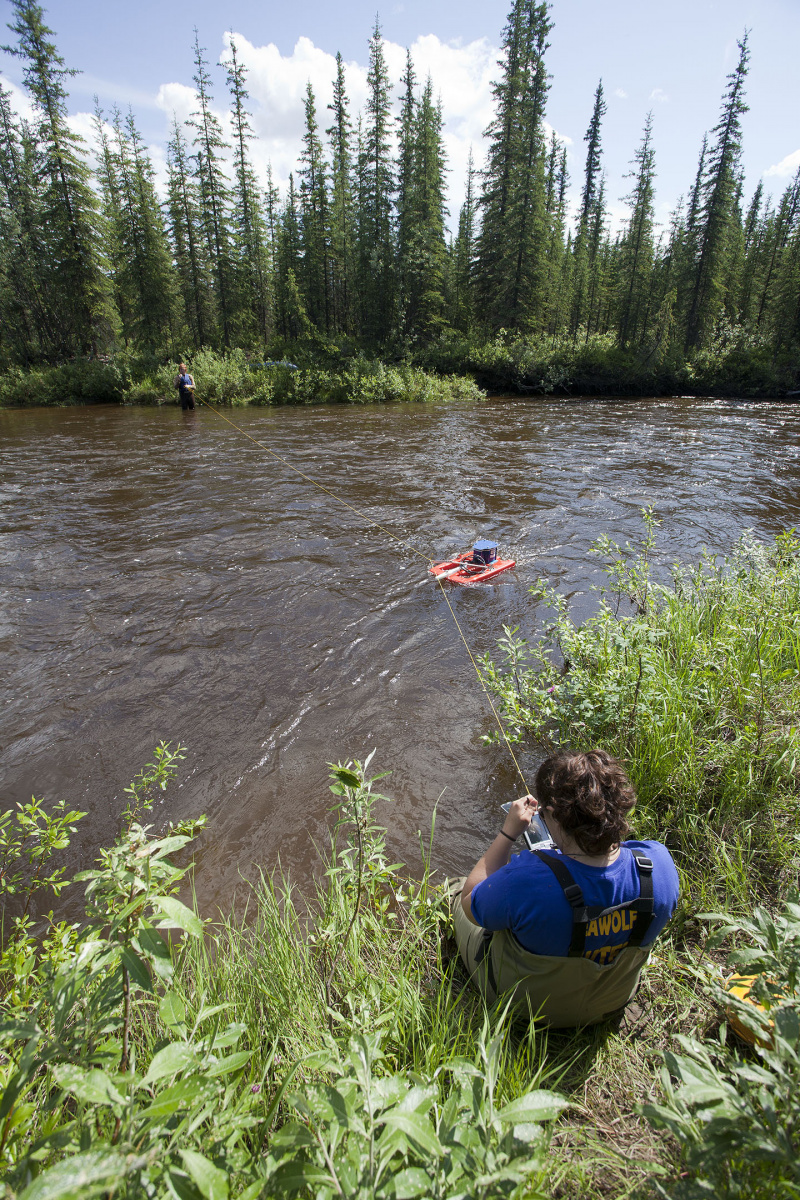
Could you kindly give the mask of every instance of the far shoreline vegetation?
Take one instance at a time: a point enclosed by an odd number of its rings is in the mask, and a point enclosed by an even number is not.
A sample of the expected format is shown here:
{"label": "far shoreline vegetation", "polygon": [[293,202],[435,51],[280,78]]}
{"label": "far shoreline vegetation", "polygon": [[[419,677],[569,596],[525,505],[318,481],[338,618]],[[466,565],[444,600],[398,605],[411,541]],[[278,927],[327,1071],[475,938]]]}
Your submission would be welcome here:
{"label": "far shoreline vegetation", "polygon": [[75,359],[56,365],[9,369],[0,376],[0,408],[102,404],[175,405],[179,402],[174,383],[178,361],[188,361],[197,382],[197,396],[208,403],[237,406],[436,402],[483,399],[487,396],[515,398],[582,398],[709,397],[762,400],[800,397],[799,381],[790,369],[781,370],[762,356],[742,352],[739,347],[716,347],[681,362],[651,366],[620,350],[611,336],[596,334],[580,343],[564,337],[554,346],[551,339],[526,340],[502,331],[490,342],[475,346],[451,337],[428,347],[425,353],[394,360],[369,357],[351,345],[281,344],[273,348],[274,358],[262,360],[243,350],[216,351],[204,348],[191,355],[177,355],[166,362],[125,351],[98,359]]}
{"label": "far shoreline vegetation", "polygon": [[[232,40],[221,64],[211,64],[194,36],[195,109],[185,125],[174,120],[168,148],[166,195],[161,195],[133,110],[95,111],[94,160],[67,120],[69,68],[60,57],[43,8],[32,0],[12,0],[11,30],[33,112],[23,119],[12,110],[10,93],[0,85],[0,406],[95,402],[158,403],[174,399],[169,372],[181,358],[192,363],[200,397],[224,403],[291,403],[444,399],[492,393],[530,395],[708,395],[771,399],[800,391],[800,172],[775,199],[759,183],[749,194],[740,161],[750,47],[745,33],[713,127],[702,141],[696,174],[663,230],[655,223],[656,135],[652,114],[645,114],[641,142],[632,151],[627,220],[611,232],[602,147],[605,98],[598,83],[585,137],[586,156],[577,211],[570,212],[566,148],[546,127],[548,36],[552,27],[549,4],[514,0],[504,31],[484,166],[470,165],[463,202],[448,234],[442,111],[432,79],[418,80],[410,54],[395,103],[378,22],[369,41],[368,93],[363,113],[351,113],[344,62],[338,55],[332,102],[323,115],[308,85],[301,156],[284,195],[253,171],[247,71]],[[214,74],[221,65],[228,94],[228,124],[216,115]],[[300,371],[251,370],[253,364],[289,358]]]}

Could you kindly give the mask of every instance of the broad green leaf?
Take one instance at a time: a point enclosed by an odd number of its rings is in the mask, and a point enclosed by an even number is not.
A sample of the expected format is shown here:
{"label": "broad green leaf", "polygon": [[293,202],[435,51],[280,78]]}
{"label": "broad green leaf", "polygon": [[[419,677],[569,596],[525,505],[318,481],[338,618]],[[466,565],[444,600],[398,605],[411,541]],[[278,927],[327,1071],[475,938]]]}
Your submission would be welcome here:
{"label": "broad green leaf", "polygon": [[259,1180],[246,1187],[238,1196],[236,1200],[256,1200],[263,1192],[265,1185],[265,1181]]}
{"label": "broad green leaf", "polygon": [[166,915],[167,920],[160,923],[158,928],[165,928],[176,925],[194,937],[202,937],[203,931],[203,923],[194,912],[175,898],[163,896],[154,898],[153,905]]}
{"label": "broad green leaf", "polygon": [[316,1144],[313,1136],[306,1125],[296,1121],[290,1121],[280,1127],[271,1138],[270,1147],[274,1152],[279,1148],[283,1149],[312,1146]]}
{"label": "broad green leaf", "polygon": [[346,768],[339,767],[333,769],[332,774],[336,779],[346,787],[356,789],[361,786],[361,781],[358,775]]}
{"label": "broad green leaf", "polygon": [[159,1120],[172,1115],[181,1108],[193,1106],[208,1099],[218,1093],[216,1088],[203,1082],[201,1078],[194,1078],[189,1080],[180,1082],[167,1088],[156,1096],[152,1103],[142,1110],[140,1116],[147,1119]]}
{"label": "broad green leaf", "polygon": [[157,930],[147,923],[141,921],[136,939],[140,953],[147,956],[153,969],[161,979],[169,981],[173,973],[173,966],[172,957],[169,945]]}
{"label": "broad green leaf", "polygon": [[431,1188],[431,1180],[428,1172],[418,1167],[409,1167],[399,1172],[392,1180],[390,1185],[391,1193],[399,1200],[411,1200],[415,1197],[429,1195]]}
{"label": "broad green leaf", "polygon": [[221,1031],[204,1039],[204,1045],[215,1050],[224,1049],[236,1044],[241,1038],[247,1027],[242,1023],[236,1023],[234,1022]]}
{"label": "broad green leaf", "polygon": [[97,1069],[86,1071],[76,1066],[67,1064],[54,1067],[54,1075],[60,1087],[73,1094],[84,1103],[102,1105],[124,1105],[124,1098],[104,1071]]}
{"label": "broad green leaf", "polygon": [[161,858],[163,855],[171,853],[180,849],[193,839],[185,835],[174,835],[149,844],[147,848],[154,859]]}
{"label": "broad green leaf", "polygon": [[184,1025],[186,1013],[184,1000],[176,992],[166,992],[159,1003],[159,1013],[165,1025],[170,1028]]}
{"label": "broad green leaf", "polygon": [[435,1086],[414,1086],[407,1091],[393,1111],[400,1112],[427,1112],[435,1101],[437,1092]]}
{"label": "broad green leaf", "polygon": [[31,1021],[11,1020],[0,1023],[0,1042],[4,1042],[16,1040],[26,1040],[37,1035],[41,1032],[37,1024]]}
{"label": "broad green leaf", "polygon": [[146,965],[130,947],[124,947],[121,952],[121,961],[126,968],[131,979],[141,988],[148,993],[152,993],[152,981]]}
{"label": "broad green leaf", "polygon": [[228,1200],[229,1192],[228,1176],[205,1157],[196,1151],[186,1150],[181,1150],[180,1154],[185,1167],[206,1200]]}
{"label": "broad green leaf", "polygon": [[220,1012],[223,1012],[232,1007],[230,1003],[226,1003],[213,1006],[203,1006],[197,1016],[194,1024],[198,1027],[206,1020]]}
{"label": "broad green leaf", "polygon": [[165,1176],[169,1192],[164,1194],[169,1196],[174,1200],[202,1200],[201,1195],[193,1181],[181,1168],[174,1166],[168,1169]]}
{"label": "broad green leaf", "polygon": [[147,1073],[143,1081],[144,1084],[155,1082],[162,1078],[172,1076],[190,1067],[195,1066],[197,1061],[195,1051],[189,1044],[182,1042],[174,1042],[165,1047],[154,1055]]}
{"label": "broad green leaf", "polygon": [[543,1131],[540,1124],[522,1123],[520,1124],[515,1124],[513,1128],[513,1136],[519,1141],[529,1143],[542,1137]]}
{"label": "broad green leaf", "polygon": [[522,1124],[555,1119],[565,1108],[569,1107],[569,1102],[557,1094],[542,1090],[537,1090],[529,1093],[511,1102],[498,1112],[499,1119],[507,1123],[516,1124]]}
{"label": "broad green leaf", "polygon": [[428,1153],[436,1157],[442,1155],[442,1147],[429,1121],[425,1118],[415,1113],[400,1112],[393,1110],[382,1117],[386,1131],[398,1130]]}
{"label": "broad green leaf", "polygon": [[774,1015],[775,1023],[779,1036],[790,1042],[796,1042],[800,1037],[800,1024],[797,1011],[792,1008],[779,1008]]}
{"label": "broad green leaf", "polygon": [[208,1077],[213,1078],[238,1070],[248,1062],[252,1055],[252,1051],[241,1051],[228,1056],[222,1059],[218,1062],[207,1068],[204,1073]]}
{"label": "broad green leaf", "polygon": [[271,1192],[295,1193],[314,1185],[332,1186],[332,1179],[328,1172],[310,1163],[293,1161],[281,1165],[273,1174],[268,1181]]}
{"label": "broad green leaf", "polygon": [[62,1161],[42,1174],[20,1194],[19,1200],[84,1200],[108,1189],[118,1181],[124,1179],[129,1170],[135,1170],[145,1164],[146,1160],[106,1151],[95,1151],[73,1156]]}

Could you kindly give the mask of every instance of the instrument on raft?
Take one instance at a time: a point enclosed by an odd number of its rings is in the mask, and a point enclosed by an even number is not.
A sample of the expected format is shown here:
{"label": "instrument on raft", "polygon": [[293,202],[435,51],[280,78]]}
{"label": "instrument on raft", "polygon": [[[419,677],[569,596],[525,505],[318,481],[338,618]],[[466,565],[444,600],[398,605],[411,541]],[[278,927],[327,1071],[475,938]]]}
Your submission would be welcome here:
{"label": "instrument on raft", "polygon": [[488,581],[503,572],[515,567],[515,560],[504,560],[498,557],[498,543],[481,538],[471,549],[448,560],[433,564],[429,569],[429,573],[441,579],[448,579],[453,583],[464,584]]}

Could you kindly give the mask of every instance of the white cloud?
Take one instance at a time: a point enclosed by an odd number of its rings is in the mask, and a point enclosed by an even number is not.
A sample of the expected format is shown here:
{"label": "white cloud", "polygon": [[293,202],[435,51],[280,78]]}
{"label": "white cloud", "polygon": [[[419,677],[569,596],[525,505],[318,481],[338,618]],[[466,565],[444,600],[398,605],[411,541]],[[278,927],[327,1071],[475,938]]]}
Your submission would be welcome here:
{"label": "white cloud", "polygon": [[[259,180],[265,184],[267,164],[271,162],[275,184],[285,193],[290,172],[296,171],[302,147],[305,89],[310,80],[315,96],[317,121],[322,142],[327,144],[326,130],[333,118],[329,109],[336,70],[336,58],[317,46],[309,37],[300,37],[290,53],[283,55],[275,44],[257,45],[238,32],[227,32],[222,40],[221,60],[229,58],[231,39],[236,43],[238,57],[246,69],[254,138],[249,148]],[[460,39],[445,42],[431,34],[418,37],[410,48],[420,91],[430,73],[436,98],[441,97],[451,227],[455,227],[464,192],[468,157],[471,146],[476,168],[482,167],[486,149],[484,133],[493,116],[492,81],[497,77],[500,49],[485,37],[465,43]],[[194,87],[170,80],[151,93],[126,96],[138,107],[160,110],[165,116],[163,135],[149,149],[161,188],[165,179],[165,149],[174,113],[182,124],[198,104]],[[367,63],[352,61],[345,64],[346,87],[353,124],[364,109],[367,97]],[[399,110],[407,48],[386,40],[383,46],[392,88],[392,102],[395,115]],[[215,98],[213,111],[229,131],[228,96],[220,71],[214,76]],[[71,121],[94,150],[89,114],[80,112]],[[21,89],[10,83],[15,109],[30,112],[30,105]],[[92,88],[105,96],[113,92],[101,79],[91,79]],[[555,131],[558,142],[571,148],[572,139]],[[554,130],[545,122],[547,139]]]}
{"label": "white cloud", "polygon": [[661,88],[656,88],[651,91],[648,99],[660,103],[668,103],[670,98],[668,94]]}
{"label": "white cloud", "polygon": [[167,83],[160,86],[156,99],[156,105],[166,113],[171,125],[173,113],[177,116],[179,123],[185,122],[196,106],[197,93],[195,89],[180,83]]}
{"label": "white cloud", "polygon": [[[257,140],[250,145],[255,167],[262,173],[271,161],[275,180],[282,189],[286,187],[290,171],[296,170],[304,126],[304,102],[307,84],[310,80],[315,95],[318,123],[322,137],[333,116],[328,111],[336,69],[335,57],[320,49],[307,37],[299,38],[290,55],[283,55],[273,43],[257,47],[240,33],[227,33],[222,56],[226,58],[231,39],[236,43],[238,56],[247,69],[247,82]],[[472,144],[477,166],[483,155],[483,133],[492,117],[491,84],[499,51],[485,37],[463,45],[460,41],[443,42],[434,34],[419,37],[410,47],[414,68],[420,88],[430,73],[437,98],[441,95],[444,118],[443,136],[449,171],[449,187],[455,216],[463,194],[469,148]],[[367,66],[354,61],[345,64],[346,86],[353,121],[364,107],[367,96]],[[391,83],[394,112],[399,111],[401,82],[406,60],[406,47],[384,40],[383,48]]]}
{"label": "white cloud", "polygon": [[[81,137],[87,145],[91,155],[94,155],[96,143],[93,114],[88,112],[80,112],[69,115],[68,123],[72,132]],[[113,137],[113,131],[110,127],[106,126],[109,135]]]}
{"label": "white cloud", "polygon": [[10,93],[9,103],[12,110],[18,116],[29,120],[33,114],[33,106],[29,97],[25,91],[2,74],[0,74],[0,84],[6,91]]}
{"label": "white cloud", "polygon": [[620,99],[628,99],[628,94],[623,88],[619,87],[614,90],[613,95]]}
{"label": "white cloud", "polygon": [[793,176],[800,167],[800,149],[799,149],[788,155],[778,163],[771,166],[763,172],[765,177],[772,177],[787,178]]}

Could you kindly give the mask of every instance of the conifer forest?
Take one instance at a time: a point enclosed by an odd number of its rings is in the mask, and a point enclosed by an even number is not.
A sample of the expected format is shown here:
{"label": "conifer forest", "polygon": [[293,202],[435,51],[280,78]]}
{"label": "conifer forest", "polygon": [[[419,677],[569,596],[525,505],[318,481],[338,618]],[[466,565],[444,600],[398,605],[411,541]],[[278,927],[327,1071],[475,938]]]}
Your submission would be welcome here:
{"label": "conifer forest", "polygon": [[363,112],[353,112],[342,55],[338,55],[333,103],[322,112],[308,84],[302,152],[285,194],[253,170],[247,73],[234,44],[221,67],[231,117],[226,130],[216,115],[218,77],[195,33],[193,50],[196,105],[188,122],[172,124],[166,193],[161,193],[133,111],[95,109],[96,159],[68,123],[69,66],[60,55],[43,8],[32,0],[13,0],[9,51],[20,59],[33,116],[19,118],[7,90],[0,90],[0,370],[18,374],[71,362],[125,358],[133,372],[207,349],[223,356],[237,350],[259,360],[291,355],[300,365],[327,366],[358,358],[411,362],[434,373],[468,372],[486,386],[535,392],[720,390],[729,394],[776,395],[800,389],[800,171],[781,196],[747,188],[741,165],[742,117],[747,110],[748,37],[745,31],[714,122],[698,150],[697,170],[665,229],[656,225],[657,145],[650,113],[631,152],[627,219],[619,231],[610,231],[603,154],[605,99],[600,81],[587,122],[579,211],[569,214],[566,148],[547,127],[549,4],[515,0],[503,32],[485,164],[471,167],[459,213],[448,214],[441,109],[434,80],[418,78],[410,53],[398,96],[391,86],[378,22],[369,41],[368,97]]}

